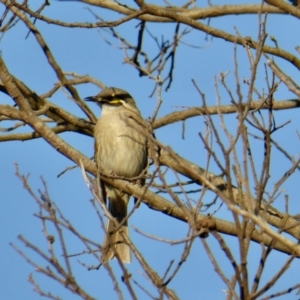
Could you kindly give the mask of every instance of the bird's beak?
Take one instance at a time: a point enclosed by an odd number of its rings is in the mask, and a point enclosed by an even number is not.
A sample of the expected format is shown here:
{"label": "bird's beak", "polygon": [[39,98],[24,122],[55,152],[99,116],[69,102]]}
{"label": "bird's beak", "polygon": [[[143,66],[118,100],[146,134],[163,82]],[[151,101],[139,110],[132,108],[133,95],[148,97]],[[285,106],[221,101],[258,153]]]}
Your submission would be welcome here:
{"label": "bird's beak", "polygon": [[98,102],[96,98],[97,97],[91,96],[84,98],[85,101],[96,102]]}

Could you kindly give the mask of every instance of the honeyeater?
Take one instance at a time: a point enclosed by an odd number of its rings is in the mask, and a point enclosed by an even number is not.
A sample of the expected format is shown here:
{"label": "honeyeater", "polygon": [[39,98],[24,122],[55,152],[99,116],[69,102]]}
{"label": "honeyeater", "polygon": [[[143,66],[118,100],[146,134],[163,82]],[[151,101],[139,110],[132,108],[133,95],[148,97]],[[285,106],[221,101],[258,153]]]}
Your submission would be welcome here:
{"label": "honeyeater", "polygon": [[[129,178],[142,176],[147,166],[147,137],[132,124],[138,125],[137,120],[142,119],[141,115],[131,95],[124,90],[117,88],[111,87],[103,89],[100,93],[95,96],[85,98],[85,100],[94,102],[100,105],[101,109],[101,115],[96,124],[94,132],[95,148],[95,153],[94,157],[98,170],[102,169],[114,175]],[[108,219],[106,230],[106,234],[102,249],[102,257],[103,261],[107,261],[118,255],[122,262],[129,263],[131,260],[130,250],[127,244],[122,240],[122,234],[128,235],[128,222],[126,221],[118,231],[114,231],[127,215],[127,206],[129,201],[130,195],[123,192],[115,188],[108,184],[103,183],[103,197],[108,199],[108,208],[115,221]],[[144,182],[143,178],[140,182]]]}

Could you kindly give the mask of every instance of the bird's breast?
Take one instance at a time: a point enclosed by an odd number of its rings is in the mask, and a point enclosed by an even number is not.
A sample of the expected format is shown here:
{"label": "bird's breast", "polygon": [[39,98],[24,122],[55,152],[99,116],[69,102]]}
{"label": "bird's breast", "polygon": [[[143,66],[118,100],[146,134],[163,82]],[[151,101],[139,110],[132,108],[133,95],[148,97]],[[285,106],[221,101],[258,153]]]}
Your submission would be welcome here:
{"label": "bird's breast", "polygon": [[120,116],[102,116],[98,121],[95,128],[95,133],[96,155],[97,164],[99,165],[108,171],[112,171],[117,175],[127,177],[134,177],[140,175],[145,168],[147,163],[146,140],[143,134],[139,132],[134,128]]}

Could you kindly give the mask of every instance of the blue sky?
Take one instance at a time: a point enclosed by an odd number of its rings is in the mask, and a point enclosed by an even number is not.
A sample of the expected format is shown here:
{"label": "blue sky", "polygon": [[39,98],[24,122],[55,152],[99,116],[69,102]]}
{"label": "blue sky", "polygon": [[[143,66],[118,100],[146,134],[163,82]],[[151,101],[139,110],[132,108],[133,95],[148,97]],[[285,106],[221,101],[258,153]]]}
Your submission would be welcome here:
{"label": "blue sky", "polygon": [[[41,287],[64,299],[78,299],[58,284],[34,272],[31,266],[14,251],[9,243],[15,244],[31,257],[32,253],[16,239],[21,234],[46,251],[40,221],[32,215],[38,211],[37,205],[22,187],[21,183],[16,177],[14,163],[17,162],[22,174],[30,174],[29,181],[34,190],[42,189],[41,175],[47,181],[49,193],[65,215],[82,233],[98,241],[103,240],[103,232],[96,214],[89,201],[92,197],[78,169],[69,172],[57,179],[58,174],[73,163],[62,156],[41,139],[27,142],[5,142],[0,145],[1,166],[0,171],[1,187],[0,234],[0,292],[4,299],[40,299],[32,290],[32,286],[26,280],[31,272]],[[145,119],[151,115],[157,102],[155,97],[150,98],[154,83],[146,77],[140,78],[136,70],[124,62],[124,52],[104,42],[103,35],[117,45],[117,41],[98,29],[76,29],[62,28],[37,21],[36,25],[43,35],[55,58],[64,71],[87,74],[98,79],[108,86],[115,86],[126,89],[133,95]],[[170,90],[162,94],[163,102],[159,117],[183,107],[201,106],[201,99],[191,82],[193,78],[205,94],[208,105],[216,105],[216,99],[214,81],[220,72],[228,72],[228,83],[234,92],[234,48],[232,44],[218,39],[206,40],[203,33],[194,31],[183,40],[199,47],[194,49],[185,45],[180,46],[176,57],[174,82]],[[1,38],[0,47],[2,56],[10,72],[39,94],[46,93],[57,81],[54,73],[49,66],[44,55],[31,34],[27,39],[28,29],[19,22]],[[224,299],[225,285],[215,273],[199,240],[195,240],[189,257],[178,276],[170,283],[170,288],[174,288],[180,299],[195,299],[195,295],[205,299]],[[206,156],[198,134],[205,131],[205,120],[201,117],[187,120],[185,139],[181,138],[182,123],[178,123],[156,131],[157,138],[163,143],[172,147],[174,151],[201,166],[206,164]],[[178,240],[184,238],[188,231],[187,225],[165,216],[141,205],[130,220],[130,224],[149,234],[168,239]],[[164,273],[171,258],[178,264],[183,246],[163,244],[139,235],[131,228],[131,238],[160,275]],[[106,271],[87,271],[75,258],[73,264],[74,272],[81,285],[96,299],[117,299]],[[298,28],[300,22],[293,17],[268,15],[267,33],[276,37],[280,46],[295,54],[300,33],[295,30],[290,37],[290,28]],[[53,18],[66,21],[93,22],[94,18],[87,9],[88,5],[77,2],[66,2],[52,1],[50,6],[45,9],[44,14]],[[299,140],[296,132],[299,127],[298,110],[274,112],[277,124],[292,120],[290,124],[275,134],[274,138],[286,147],[292,155],[299,156]],[[210,20],[212,26],[234,33],[234,25],[243,36],[257,37],[257,16],[233,16]],[[93,142],[91,138],[72,133],[63,133],[62,138],[89,157],[93,156]],[[293,214],[298,213],[297,175],[290,178],[282,187],[290,197],[290,209]],[[295,261],[291,267],[273,291],[288,288],[298,282],[299,262]],[[275,154],[271,171],[270,187],[291,164],[280,155]],[[74,114],[84,117],[82,113],[62,90],[49,100],[60,105]],[[272,253],[263,282],[277,273],[277,267],[287,259],[287,255]],[[145,285],[156,296],[155,292],[145,278],[141,267],[134,261],[128,268],[136,281]],[[152,24],[148,26],[154,33],[172,39],[175,24]],[[248,60],[242,47],[238,47],[239,69],[240,78],[249,78],[250,74]],[[259,264],[260,245],[252,245],[249,257],[250,278]],[[117,28],[118,32],[134,42],[136,21],[132,21]],[[82,98],[96,94],[99,90],[90,83],[77,88]],[[276,62],[297,82],[299,70],[276,58]],[[279,100],[295,98],[282,84],[275,96]],[[89,7],[106,19],[117,18],[119,15],[94,7]],[[233,133],[236,129],[236,115],[225,116],[226,124]],[[257,143],[253,149],[259,163],[263,154],[263,144]],[[263,64],[257,78],[257,88],[265,87]],[[72,251],[82,251],[81,245],[71,237],[67,235]],[[220,260],[220,266],[232,275],[230,263],[225,258]],[[215,216],[219,218],[228,218],[229,213],[224,205]],[[238,257],[237,241],[231,237],[225,237]],[[229,97],[220,86],[221,104],[229,104]],[[206,240],[221,258],[219,247],[211,237]],[[12,99],[1,94],[0,104],[12,104]],[[147,51],[154,53],[156,44],[150,40],[147,44]],[[284,209],[284,196],[278,199],[275,206]],[[96,116],[100,114],[99,107],[90,105]],[[138,290],[139,299],[147,299],[142,291]],[[30,128],[22,127],[17,132],[27,132]],[[285,296],[285,299],[296,299],[295,294]],[[247,96],[247,86],[242,86],[243,94]],[[117,263],[112,261],[112,265],[118,273]],[[12,124],[7,122],[0,127],[8,127]],[[213,4],[221,4],[226,2],[216,0]],[[212,166],[211,171],[219,172],[216,167]],[[4,6],[0,4],[0,13],[4,11]],[[85,257],[81,260],[88,262],[89,258]],[[129,295],[125,293],[125,299],[129,299]],[[271,40],[266,43],[273,46]]]}

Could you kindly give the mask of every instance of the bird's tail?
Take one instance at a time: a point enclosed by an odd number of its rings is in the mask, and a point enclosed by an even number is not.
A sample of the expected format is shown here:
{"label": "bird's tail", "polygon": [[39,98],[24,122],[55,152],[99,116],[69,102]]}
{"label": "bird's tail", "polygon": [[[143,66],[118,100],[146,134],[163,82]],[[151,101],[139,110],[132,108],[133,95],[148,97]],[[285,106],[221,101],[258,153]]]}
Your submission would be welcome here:
{"label": "bird's tail", "polygon": [[120,226],[118,224],[122,222],[127,215],[127,206],[128,198],[126,194],[126,200],[118,197],[118,201],[113,201],[115,200],[110,199],[109,209],[112,215],[115,219],[115,221],[108,219],[106,227],[106,234],[103,245],[103,249],[102,256],[103,260],[107,262],[109,260],[118,255],[118,256],[123,263],[131,263],[131,255],[129,246],[125,243],[122,237],[122,234],[128,237],[129,235],[127,221],[120,227],[118,231],[115,231],[115,229]]}

